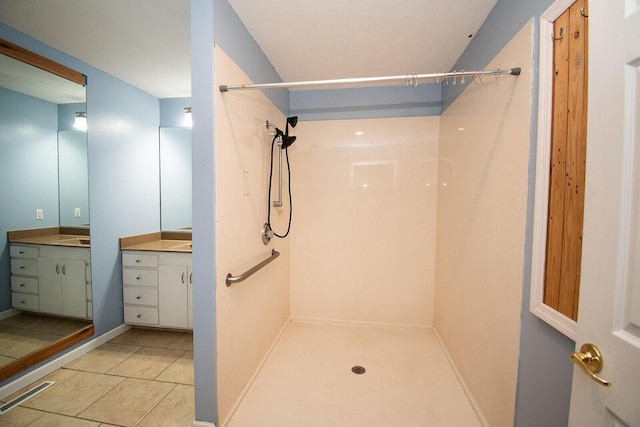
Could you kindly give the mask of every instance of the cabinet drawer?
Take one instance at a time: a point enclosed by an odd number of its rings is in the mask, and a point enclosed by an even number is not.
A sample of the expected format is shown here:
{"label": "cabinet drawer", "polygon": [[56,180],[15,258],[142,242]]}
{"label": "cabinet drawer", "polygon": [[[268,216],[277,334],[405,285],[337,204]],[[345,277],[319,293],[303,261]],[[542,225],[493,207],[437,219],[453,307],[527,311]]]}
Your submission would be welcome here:
{"label": "cabinet drawer", "polygon": [[30,246],[24,246],[10,245],[10,257],[33,258],[38,258],[38,248]]}
{"label": "cabinet drawer", "polygon": [[15,292],[25,293],[29,293],[38,294],[38,278],[17,276],[13,275],[11,278],[11,290]]}
{"label": "cabinet drawer", "polygon": [[140,288],[124,287],[124,304],[142,305],[151,306],[158,306],[158,292],[156,289],[146,288]]}
{"label": "cabinet drawer", "polygon": [[134,269],[125,268],[123,271],[123,285],[145,286],[158,287],[158,271],[149,269]]}
{"label": "cabinet drawer", "polygon": [[39,310],[39,299],[38,295],[24,294],[22,293],[12,292],[12,306],[17,309],[34,310]]}
{"label": "cabinet drawer", "polygon": [[38,260],[29,258],[11,258],[11,273],[14,275],[23,275],[38,276]]}
{"label": "cabinet drawer", "polygon": [[123,252],[122,256],[123,266],[128,267],[158,267],[158,256],[154,254],[145,254],[137,253]]}
{"label": "cabinet drawer", "polygon": [[158,325],[158,309],[150,307],[142,307],[130,306],[124,305],[124,317],[125,323],[149,324]]}

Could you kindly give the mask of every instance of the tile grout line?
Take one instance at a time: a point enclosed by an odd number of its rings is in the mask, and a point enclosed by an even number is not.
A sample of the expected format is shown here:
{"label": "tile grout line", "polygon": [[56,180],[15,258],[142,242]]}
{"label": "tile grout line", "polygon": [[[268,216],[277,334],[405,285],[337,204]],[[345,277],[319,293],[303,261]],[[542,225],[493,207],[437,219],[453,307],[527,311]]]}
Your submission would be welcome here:
{"label": "tile grout line", "polygon": [[173,390],[175,390],[178,385],[179,384],[171,383],[175,385],[168,391],[166,395],[161,398],[157,403],[157,404],[152,407],[149,411],[134,424],[134,426],[138,426],[141,422],[143,422],[145,418],[149,416],[153,410],[159,406],[169,395]]}

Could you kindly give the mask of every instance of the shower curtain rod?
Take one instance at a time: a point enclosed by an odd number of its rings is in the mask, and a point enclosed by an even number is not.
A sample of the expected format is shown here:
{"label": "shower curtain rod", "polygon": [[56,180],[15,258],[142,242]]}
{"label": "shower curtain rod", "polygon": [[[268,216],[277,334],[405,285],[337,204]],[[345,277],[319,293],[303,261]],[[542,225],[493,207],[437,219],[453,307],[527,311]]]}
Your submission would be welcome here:
{"label": "shower curtain rod", "polygon": [[398,75],[396,76],[353,78],[326,80],[305,81],[258,84],[226,85],[219,85],[220,92],[226,92],[231,90],[244,89],[268,89],[291,88],[322,86],[345,85],[364,83],[371,83],[390,82],[405,81],[406,85],[416,87],[418,80],[430,79],[439,80],[445,80],[451,78],[474,77],[506,75],[520,75],[521,68],[511,68],[509,69],[502,69],[471,71],[457,71],[442,73]]}

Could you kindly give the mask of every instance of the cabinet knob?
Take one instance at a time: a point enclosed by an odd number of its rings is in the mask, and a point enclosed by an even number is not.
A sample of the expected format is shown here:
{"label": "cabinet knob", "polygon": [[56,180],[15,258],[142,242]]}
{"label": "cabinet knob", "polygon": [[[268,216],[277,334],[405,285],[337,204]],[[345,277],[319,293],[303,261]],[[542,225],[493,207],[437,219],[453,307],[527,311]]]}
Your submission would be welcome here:
{"label": "cabinet knob", "polygon": [[142,276],[138,276],[137,275],[136,280],[141,280]]}
{"label": "cabinet knob", "polygon": [[136,299],[139,300],[141,299],[141,296],[137,296]]}
{"label": "cabinet knob", "polygon": [[23,300],[19,303],[24,304],[27,302],[24,300]]}
{"label": "cabinet knob", "polygon": [[139,263],[142,261],[140,259],[135,259],[137,260],[134,262]]}
{"label": "cabinet knob", "polygon": [[22,283],[18,286],[23,287],[25,286],[25,283]]}
{"label": "cabinet knob", "polygon": [[143,315],[139,314],[138,313],[137,318],[141,318],[142,316]]}

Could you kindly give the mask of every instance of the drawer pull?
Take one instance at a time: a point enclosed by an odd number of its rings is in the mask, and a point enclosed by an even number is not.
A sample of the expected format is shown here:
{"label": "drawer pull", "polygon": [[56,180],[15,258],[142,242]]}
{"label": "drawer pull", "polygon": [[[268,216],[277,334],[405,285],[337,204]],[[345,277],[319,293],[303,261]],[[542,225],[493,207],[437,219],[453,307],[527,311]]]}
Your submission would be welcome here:
{"label": "drawer pull", "polygon": [[19,267],[20,269],[21,270],[25,269],[25,266],[21,266]]}
{"label": "drawer pull", "polygon": [[24,300],[23,300],[19,303],[24,304],[27,302]]}
{"label": "drawer pull", "polygon": [[142,314],[138,314],[137,317],[137,318],[141,318],[142,316]]}
{"label": "drawer pull", "polygon": [[141,262],[141,259],[135,259],[137,260],[134,262],[139,263]]}
{"label": "drawer pull", "polygon": [[25,286],[25,283],[22,283],[18,286],[23,287]]}
{"label": "drawer pull", "polygon": [[141,296],[137,296],[136,299],[139,300],[141,299]]}
{"label": "drawer pull", "polygon": [[21,254],[21,255],[25,253],[22,249],[21,251],[20,249],[19,254]]}
{"label": "drawer pull", "polygon": [[141,280],[142,278],[142,276],[138,276],[137,275],[136,280]]}

